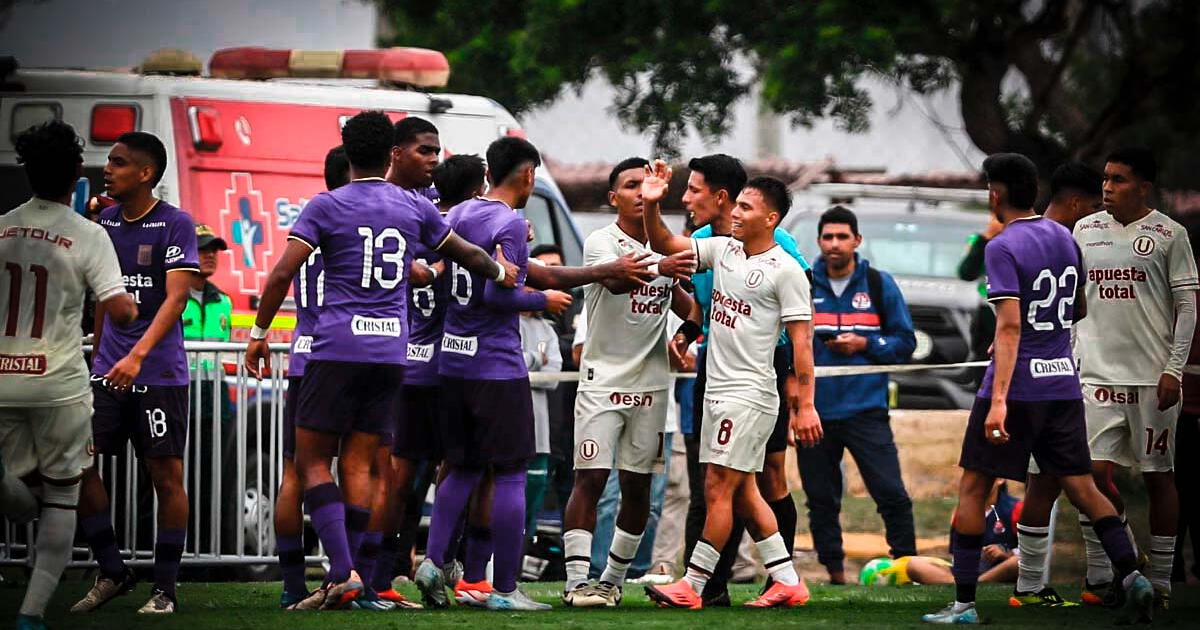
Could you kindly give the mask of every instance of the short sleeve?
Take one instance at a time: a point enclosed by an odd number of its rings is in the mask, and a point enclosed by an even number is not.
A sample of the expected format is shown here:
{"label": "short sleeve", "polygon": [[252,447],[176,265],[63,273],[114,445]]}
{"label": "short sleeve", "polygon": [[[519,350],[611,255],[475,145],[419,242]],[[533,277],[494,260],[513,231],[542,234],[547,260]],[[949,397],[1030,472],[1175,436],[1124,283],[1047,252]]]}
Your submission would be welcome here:
{"label": "short sleeve", "polygon": [[496,235],[496,244],[500,245],[506,259],[519,268],[520,272],[519,282],[523,283],[528,261],[528,229],[525,219],[514,212],[509,219],[501,226]]}
{"label": "short sleeve", "polygon": [[165,245],[163,264],[166,271],[179,270],[199,271],[199,267],[196,232],[193,220],[186,212],[178,211],[170,224]]}
{"label": "short sleeve", "polygon": [[988,243],[985,249],[985,270],[987,278],[987,300],[992,301],[1007,299],[1020,299],[1020,284],[1016,260],[1011,251],[1005,246],[1005,242],[994,239]]}
{"label": "short sleeve", "polygon": [[1200,287],[1194,255],[1188,238],[1185,232],[1180,231],[1175,238],[1171,241],[1168,260],[1170,280],[1171,291],[1179,291],[1194,290]]}
{"label": "short sleeve", "polygon": [[321,220],[327,200],[327,193],[319,193],[306,204],[302,210],[299,217],[289,233],[289,239],[295,239],[307,245],[314,250],[318,248],[322,234],[321,228]]}
{"label": "short sleeve", "polygon": [[95,227],[88,236],[87,253],[83,271],[87,285],[96,296],[97,300],[102,302],[124,291],[124,283],[117,255],[110,238],[105,231],[97,226],[88,226]]}
{"label": "short sleeve", "polygon": [[615,260],[620,256],[608,229],[606,228],[592,232],[585,241],[583,251],[584,266],[590,266],[604,264]]}
{"label": "short sleeve", "polygon": [[421,219],[420,234],[421,242],[433,252],[439,249],[451,232],[449,225],[433,203],[428,198],[415,194],[413,196],[418,209],[418,215]]}
{"label": "short sleeve", "polygon": [[776,289],[780,306],[780,319],[784,322],[812,320],[812,312],[811,287],[805,272],[798,264],[785,266],[776,279]]}
{"label": "short sleeve", "polygon": [[714,266],[717,260],[725,249],[727,244],[730,239],[727,237],[712,237],[708,238],[692,238],[692,248],[696,256],[697,266],[697,271],[702,271],[710,269]]}

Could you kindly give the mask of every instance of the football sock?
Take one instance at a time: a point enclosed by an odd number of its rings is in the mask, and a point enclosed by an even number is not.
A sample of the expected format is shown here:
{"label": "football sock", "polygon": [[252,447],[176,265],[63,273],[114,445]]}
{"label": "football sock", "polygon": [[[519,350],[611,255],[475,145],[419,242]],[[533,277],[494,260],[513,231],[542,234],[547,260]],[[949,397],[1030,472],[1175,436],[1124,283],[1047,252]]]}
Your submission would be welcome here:
{"label": "football sock", "polygon": [[1096,586],[1103,585],[1111,582],[1113,578],[1113,571],[1107,555],[1088,517],[1082,513],[1078,516],[1085,545],[1086,561],[1086,583]]}
{"label": "football sock", "polygon": [[176,585],[186,538],[186,529],[160,528],[157,533],[157,538],[154,550],[154,588],[164,593],[172,599],[176,599]]}
{"label": "football sock", "polygon": [[720,558],[720,553],[707,541],[702,539],[697,542],[687,563],[687,569],[683,578],[693,589],[697,594],[701,594],[714,571]]}
{"label": "football sock", "polygon": [[510,593],[517,588],[517,578],[521,570],[524,547],[525,488],[526,472],[523,468],[519,470],[495,473],[495,491],[492,510],[492,524],[494,540],[493,579],[494,588],[503,593]]}
{"label": "football sock", "polygon": [[1125,513],[1121,513],[1119,516],[1121,521],[1124,526],[1129,539],[1130,544],[1132,547],[1134,557],[1139,557],[1140,555],[1135,536]]}
{"label": "football sock", "polygon": [[68,486],[45,485],[36,541],[36,558],[23,602],[19,610],[20,614],[41,617],[49,600],[56,588],[63,571],[71,557],[80,484],[77,482]]}
{"label": "football sock", "polygon": [[1171,587],[1171,576],[1173,565],[1176,536],[1162,536],[1152,535],[1148,565],[1145,572],[1146,576],[1157,589],[1169,592]]}
{"label": "football sock", "polygon": [[600,577],[600,581],[620,586],[624,582],[627,571],[635,556],[643,536],[643,533],[633,534],[626,532],[619,527],[615,527],[610,550],[608,556],[606,567]]}
{"label": "football sock", "polygon": [[1045,561],[1051,541],[1049,535],[1051,529],[1047,526],[1038,527],[1019,523],[1016,526],[1018,538],[1018,547],[1019,551],[1018,566],[1019,571],[1016,590],[1022,593],[1035,593],[1040,591],[1044,585],[1044,577]]}
{"label": "football sock", "polygon": [[358,552],[354,557],[354,565],[361,578],[366,584],[370,585],[376,568],[383,536],[383,531],[366,531],[363,536]]}
{"label": "football sock", "polygon": [[494,551],[492,531],[489,527],[468,526],[466,538],[466,559],[464,563],[463,580],[469,583],[477,583],[486,579],[486,569],[488,561],[492,558]]}
{"label": "football sock", "polygon": [[0,515],[17,524],[23,524],[31,521],[38,516],[38,501],[27,485],[13,474],[4,474],[0,479]]}
{"label": "football sock", "polygon": [[779,532],[790,558],[794,550],[795,533],[797,522],[797,511],[795,502],[789,494],[768,504],[775,516]]}
{"label": "football sock", "polygon": [[965,534],[954,532],[952,539],[952,555],[953,559],[952,572],[955,580],[956,590],[956,601],[960,603],[973,603],[976,598],[976,591],[980,568],[982,541],[982,534]]}
{"label": "football sock", "polygon": [[790,586],[798,584],[799,579],[792,561],[792,555],[788,550],[781,535],[777,532],[755,543],[761,560],[770,576],[775,582]]}
{"label": "football sock", "polygon": [[381,592],[392,589],[392,581],[395,575],[395,568],[401,545],[401,536],[395,532],[383,535],[380,547],[380,551],[374,569],[370,578],[372,591]]}
{"label": "football sock", "polygon": [[566,578],[564,586],[564,592],[568,592],[581,584],[587,584],[591,559],[590,555],[593,537],[593,533],[584,529],[571,529],[563,534]]}
{"label": "football sock", "polygon": [[359,552],[370,520],[371,510],[367,507],[345,504],[345,526],[349,547],[356,569],[362,569],[358,566]]}
{"label": "football sock", "polygon": [[110,512],[106,510],[99,513],[79,518],[79,525],[96,561],[99,565],[100,571],[105,577],[116,579],[120,577],[125,573],[126,567],[118,548]]}
{"label": "football sock", "polygon": [[330,563],[330,568],[326,577],[327,583],[338,583],[347,580],[352,569],[352,558],[345,525],[346,513],[340,490],[334,483],[328,482],[309,489],[304,492],[303,502],[309,513],[313,527],[319,538]]}
{"label": "football sock", "polygon": [[1092,529],[1099,540],[1118,578],[1123,578],[1137,569],[1137,556],[1125,526],[1117,516],[1108,516],[1095,521]]}
{"label": "football sock", "polygon": [[428,536],[426,556],[440,567],[445,566],[447,562],[453,561],[454,557],[447,554],[451,542],[451,538],[464,514],[472,492],[483,477],[483,469],[466,469],[454,468],[437,487]]}
{"label": "football sock", "polygon": [[304,595],[308,593],[304,575],[305,563],[303,544],[301,536],[277,535],[277,553],[279,560],[284,592],[294,595]]}

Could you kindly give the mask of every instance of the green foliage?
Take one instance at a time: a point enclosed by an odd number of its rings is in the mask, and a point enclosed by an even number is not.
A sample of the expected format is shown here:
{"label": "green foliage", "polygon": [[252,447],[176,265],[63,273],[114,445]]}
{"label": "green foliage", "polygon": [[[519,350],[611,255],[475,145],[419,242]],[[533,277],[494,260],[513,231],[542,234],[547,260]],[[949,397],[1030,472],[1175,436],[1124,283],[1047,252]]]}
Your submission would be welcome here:
{"label": "green foliage", "polygon": [[614,110],[623,123],[654,133],[656,147],[672,156],[689,124],[710,140],[728,132],[732,105],[758,83],[766,104],[801,126],[831,116],[844,130],[866,130],[873,103],[861,86],[863,77],[882,74],[923,93],[958,85],[965,130],[982,152],[1021,150],[1047,169],[1070,157],[1096,161],[1120,142],[1147,143],[1163,157],[1168,183],[1190,184],[1197,179],[1192,147],[1200,134],[1200,117],[1192,105],[1200,85],[1199,3],[1189,0],[912,0],[904,3],[851,0],[665,0],[658,2],[619,0],[377,0],[394,33],[379,44],[424,46],[446,51],[453,65],[450,90],[487,94],[518,114],[554,101],[567,89],[580,89],[588,79],[599,74],[617,88]]}

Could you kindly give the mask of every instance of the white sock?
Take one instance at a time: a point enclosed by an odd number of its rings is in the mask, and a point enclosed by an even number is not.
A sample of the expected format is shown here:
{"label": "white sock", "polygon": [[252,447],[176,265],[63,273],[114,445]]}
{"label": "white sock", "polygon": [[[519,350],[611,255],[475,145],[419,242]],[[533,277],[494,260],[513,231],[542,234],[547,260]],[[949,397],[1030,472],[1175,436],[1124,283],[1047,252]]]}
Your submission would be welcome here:
{"label": "white sock", "polygon": [[1087,583],[1096,586],[1109,583],[1114,579],[1111,564],[1090,521],[1087,516],[1081,513],[1079,519],[1085,546],[1087,566],[1086,575]]}
{"label": "white sock", "polygon": [[1146,570],[1146,576],[1155,587],[1170,592],[1171,584],[1171,578],[1176,540],[1176,536],[1152,536],[1149,556],[1150,560]]}
{"label": "white sock", "polygon": [[798,584],[799,579],[790,555],[789,555],[782,537],[778,531],[770,536],[755,543],[761,560],[772,579],[776,582],[790,586]]}
{"label": "white sock", "polygon": [[1016,589],[1019,593],[1035,593],[1040,591],[1044,584],[1044,570],[1046,557],[1050,543],[1048,526],[1041,527],[1029,526],[1018,523],[1016,527],[1018,536],[1019,550],[1019,557],[1018,564],[1019,572]]}
{"label": "white sock", "polygon": [[0,480],[0,514],[17,524],[24,524],[33,520],[38,514],[38,501],[28,486],[15,475],[7,472]]}
{"label": "white sock", "polygon": [[628,569],[636,554],[642,538],[643,533],[633,534],[623,531],[620,527],[616,527],[614,533],[606,566],[599,580],[605,582],[619,586],[623,584]]}
{"label": "white sock", "polygon": [[76,523],[76,507],[79,495],[79,482],[68,486],[57,486],[46,484],[44,491],[44,505],[41,511],[36,542],[36,560],[20,611],[21,614],[41,617],[58,584],[63,571],[70,559]]}
{"label": "white sock", "polygon": [[588,580],[588,573],[591,562],[591,549],[593,537],[592,532],[582,529],[572,529],[563,534],[566,577],[564,592],[568,592],[581,584],[586,584]]}
{"label": "white sock", "polygon": [[687,564],[687,569],[683,579],[688,582],[697,594],[702,594],[704,587],[712,575],[720,558],[720,552],[706,541],[700,539],[695,546]]}

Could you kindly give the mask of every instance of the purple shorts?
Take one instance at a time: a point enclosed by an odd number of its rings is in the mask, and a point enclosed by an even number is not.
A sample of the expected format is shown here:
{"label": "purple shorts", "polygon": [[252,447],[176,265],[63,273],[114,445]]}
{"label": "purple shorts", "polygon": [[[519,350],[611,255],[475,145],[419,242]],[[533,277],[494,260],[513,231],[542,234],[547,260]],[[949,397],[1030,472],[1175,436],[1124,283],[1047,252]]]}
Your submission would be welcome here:
{"label": "purple shorts", "polygon": [[441,387],[437,385],[404,385],[405,411],[397,424],[395,438],[392,448],[392,455],[412,461],[437,461],[442,458],[441,435],[442,416],[441,401]]}
{"label": "purple shorts", "polygon": [[1005,429],[1009,435],[1009,441],[1001,445],[993,445],[986,439],[984,426],[991,406],[991,400],[977,397],[972,408],[963,442],[959,464],[962,468],[995,477],[1026,482],[1030,455],[1036,460],[1042,474],[1053,476],[1065,476],[1091,474],[1091,457],[1088,445],[1083,403],[1081,399],[1034,401],[1008,400]]}
{"label": "purple shorts", "polygon": [[285,459],[294,460],[295,446],[295,422],[297,401],[301,387],[302,377],[291,377],[287,378],[288,386],[284,400],[282,447],[282,455]]}
{"label": "purple shorts", "polygon": [[106,387],[101,376],[92,375],[93,408],[92,427],[95,452],[104,455],[124,455],[126,444],[132,442],[135,453],[140,458],[184,457],[187,438],[189,414],[189,386],[135,385],[128,391],[114,391]]}
{"label": "purple shorts", "polygon": [[402,391],[403,365],[312,360],[307,363],[296,401],[295,426],[326,433],[343,435],[352,432],[372,433],[382,435],[392,432],[397,419],[402,412]]}
{"label": "purple shorts", "polygon": [[465,467],[478,467],[490,464],[520,464],[535,456],[534,425],[531,394],[528,378],[505,380],[472,380],[443,377],[442,396],[444,415],[441,433],[445,459],[452,464]]}

